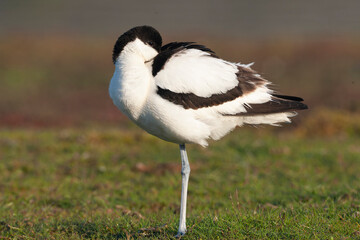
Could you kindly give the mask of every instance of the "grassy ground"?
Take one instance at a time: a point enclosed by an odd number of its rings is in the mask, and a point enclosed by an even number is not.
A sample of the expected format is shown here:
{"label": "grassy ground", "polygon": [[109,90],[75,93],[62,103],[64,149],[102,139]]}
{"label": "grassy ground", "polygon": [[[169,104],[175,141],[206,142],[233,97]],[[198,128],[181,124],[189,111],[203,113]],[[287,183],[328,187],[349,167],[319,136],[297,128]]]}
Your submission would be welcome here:
{"label": "grassy ground", "polygon": [[[180,158],[177,146],[157,139],[130,125],[126,129],[89,127],[80,129],[56,129],[36,130],[22,129],[0,129],[0,239],[114,239],[173,238],[177,231],[181,185]],[[234,132],[221,141],[212,144],[207,149],[188,145],[188,152],[192,169],[189,186],[188,207],[188,234],[182,239],[353,239],[360,238],[360,183],[359,179],[360,165],[360,132],[327,137],[311,137],[298,131],[284,132],[271,132],[266,129],[251,129],[245,128]]]}

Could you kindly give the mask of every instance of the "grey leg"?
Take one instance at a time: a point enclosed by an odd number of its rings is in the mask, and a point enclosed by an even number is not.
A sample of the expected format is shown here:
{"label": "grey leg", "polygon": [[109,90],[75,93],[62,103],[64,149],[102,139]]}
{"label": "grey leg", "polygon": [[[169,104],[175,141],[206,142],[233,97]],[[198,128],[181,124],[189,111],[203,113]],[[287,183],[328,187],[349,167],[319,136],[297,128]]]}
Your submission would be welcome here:
{"label": "grey leg", "polygon": [[181,199],[180,214],[180,218],[179,229],[177,234],[176,237],[180,237],[186,234],[186,209],[187,195],[188,183],[190,172],[190,167],[185,147],[185,144],[180,144],[180,151],[182,164],[182,168],[181,172],[182,176],[182,186]]}

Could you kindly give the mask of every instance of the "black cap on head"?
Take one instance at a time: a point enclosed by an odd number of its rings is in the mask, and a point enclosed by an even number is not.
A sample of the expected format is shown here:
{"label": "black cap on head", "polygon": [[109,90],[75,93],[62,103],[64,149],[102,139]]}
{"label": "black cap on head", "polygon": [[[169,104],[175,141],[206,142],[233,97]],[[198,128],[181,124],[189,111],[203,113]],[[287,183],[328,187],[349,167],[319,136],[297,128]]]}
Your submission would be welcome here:
{"label": "black cap on head", "polygon": [[145,43],[149,45],[159,52],[161,48],[162,43],[162,39],[158,31],[152,27],[150,26],[139,26],[131,29],[120,36],[117,40],[114,46],[112,57],[114,64],[116,60],[127,43],[134,41],[137,37]]}

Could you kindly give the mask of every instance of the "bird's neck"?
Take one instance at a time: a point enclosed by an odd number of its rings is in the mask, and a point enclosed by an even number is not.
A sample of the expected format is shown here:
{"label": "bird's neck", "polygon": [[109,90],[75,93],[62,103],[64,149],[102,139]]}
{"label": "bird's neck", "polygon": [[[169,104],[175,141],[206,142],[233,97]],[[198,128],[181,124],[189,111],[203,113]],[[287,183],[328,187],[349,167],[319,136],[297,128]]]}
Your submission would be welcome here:
{"label": "bird's neck", "polygon": [[143,58],[133,53],[130,52],[120,55],[115,64],[115,71],[111,81],[109,90],[111,98],[113,99],[115,105],[125,114],[130,118],[134,120],[138,119],[146,102],[149,93],[154,86],[152,86],[154,83],[150,68],[145,63]]}

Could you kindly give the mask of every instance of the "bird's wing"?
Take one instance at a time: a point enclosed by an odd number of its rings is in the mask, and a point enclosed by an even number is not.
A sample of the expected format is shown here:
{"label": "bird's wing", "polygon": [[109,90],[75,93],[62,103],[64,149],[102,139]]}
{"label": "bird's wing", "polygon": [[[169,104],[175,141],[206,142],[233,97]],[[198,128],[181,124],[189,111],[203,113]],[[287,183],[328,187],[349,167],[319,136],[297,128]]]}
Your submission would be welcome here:
{"label": "bird's wing", "polygon": [[[266,114],[274,112],[282,112],[297,109],[298,105],[293,103],[299,100],[291,97],[285,98],[280,98],[287,96],[271,95],[272,91],[266,87],[270,83],[263,78],[247,65],[239,64],[228,62],[217,57],[214,52],[204,46],[189,42],[175,42],[163,46],[160,53],[155,57],[152,67],[152,72],[157,88],[157,94],[163,98],[177,105],[181,105],[186,109],[194,109],[217,106],[216,109],[226,115],[247,115]],[[235,105],[239,106],[234,108]]]}
{"label": "bird's wing", "polygon": [[233,88],[237,85],[237,81],[236,74],[237,70],[235,65],[227,62],[215,56],[215,53],[203,46],[188,42],[175,42],[163,46],[161,51],[154,60],[152,71],[156,83],[158,87],[169,90],[175,93],[179,93],[188,94],[192,93],[201,97],[209,97],[214,94],[224,93]]}

